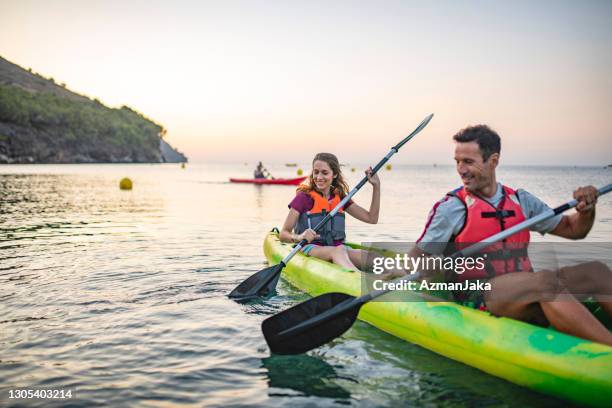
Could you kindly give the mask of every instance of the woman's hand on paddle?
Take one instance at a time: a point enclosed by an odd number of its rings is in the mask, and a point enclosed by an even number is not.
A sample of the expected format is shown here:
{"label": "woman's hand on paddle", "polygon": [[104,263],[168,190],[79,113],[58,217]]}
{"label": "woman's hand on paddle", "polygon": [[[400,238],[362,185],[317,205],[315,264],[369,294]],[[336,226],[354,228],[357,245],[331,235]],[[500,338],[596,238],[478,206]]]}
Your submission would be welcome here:
{"label": "woman's hand on paddle", "polygon": [[574,191],[573,196],[578,202],[576,210],[581,213],[587,213],[593,211],[595,207],[597,200],[598,190],[593,186],[586,186],[584,187],[580,187]]}
{"label": "woman's hand on paddle", "polygon": [[380,180],[377,174],[372,175],[372,168],[371,166],[367,169],[366,169],[365,173],[368,179],[369,183],[373,185],[374,186],[380,186]]}
{"label": "woman's hand on paddle", "polygon": [[298,238],[300,242],[302,239],[306,239],[308,243],[310,243],[314,240],[321,237],[312,229],[308,229],[303,232],[303,233],[298,235]]}

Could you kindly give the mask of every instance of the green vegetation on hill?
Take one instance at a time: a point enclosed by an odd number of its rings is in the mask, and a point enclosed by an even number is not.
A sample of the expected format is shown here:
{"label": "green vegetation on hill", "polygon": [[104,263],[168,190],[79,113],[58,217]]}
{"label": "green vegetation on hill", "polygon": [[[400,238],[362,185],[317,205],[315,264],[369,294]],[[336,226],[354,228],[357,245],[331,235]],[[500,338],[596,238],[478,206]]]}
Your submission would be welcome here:
{"label": "green vegetation on hill", "polygon": [[[142,159],[137,161],[159,161],[159,137],[163,129],[145,118],[140,114],[125,106],[120,109],[110,109],[95,101],[87,103],[60,97],[51,93],[32,93],[14,86],[0,85],[0,121],[33,132],[51,132],[56,139],[53,144],[58,147],[67,148],[84,157],[88,156],[94,161],[115,158],[111,161],[131,161],[137,158]],[[101,147],[107,153],[95,152]]]}
{"label": "green vegetation on hill", "polygon": [[[116,109],[105,107],[98,99],[93,100],[70,91],[50,80],[25,70],[0,57],[0,163],[68,163],[91,162],[145,162],[186,161],[185,157],[160,141],[166,131],[161,126],[126,106]],[[173,153],[171,160],[160,148],[163,143],[166,152]]]}

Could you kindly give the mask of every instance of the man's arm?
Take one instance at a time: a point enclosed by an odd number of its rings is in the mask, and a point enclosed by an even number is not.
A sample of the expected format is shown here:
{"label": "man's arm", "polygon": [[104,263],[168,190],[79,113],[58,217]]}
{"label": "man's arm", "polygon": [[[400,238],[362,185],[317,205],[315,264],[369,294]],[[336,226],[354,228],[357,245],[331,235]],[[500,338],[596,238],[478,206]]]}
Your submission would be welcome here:
{"label": "man's arm", "polygon": [[564,216],[559,223],[550,233],[559,236],[570,239],[582,239],[586,237],[590,231],[594,223],[595,217],[595,207],[597,200],[597,189],[593,186],[580,187],[574,192],[573,196],[578,202],[576,209],[577,212],[568,216]]}
{"label": "man's arm", "polygon": [[[436,204],[430,212],[423,232],[416,244],[408,251],[408,256],[414,259],[431,257],[434,254],[442,254],[446,247],[452,235],[462,226],[465,219],[464,206],[456,199],[445,198]],[[415,271],[399,269],[390,271],[381,276],[386,279],[391,279],[399,277],[409,273],[420,272],[421,277],[434,275],[435,271],[425,271],[427,270]]]}

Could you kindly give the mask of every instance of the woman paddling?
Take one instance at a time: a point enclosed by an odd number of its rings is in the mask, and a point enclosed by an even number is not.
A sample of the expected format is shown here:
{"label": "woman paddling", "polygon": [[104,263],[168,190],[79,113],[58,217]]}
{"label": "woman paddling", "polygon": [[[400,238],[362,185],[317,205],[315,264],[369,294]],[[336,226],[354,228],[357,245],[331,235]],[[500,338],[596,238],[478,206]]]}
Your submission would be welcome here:
{"label": "woman paddling", "polygon": [[343,245],[346,236],[345,231],[345,212],[363,222],[374,224],[378,222],[380,203],[380,181],[377,175],[372,176],[372,167],[366,170],[367,179],[373,187],[373,193],[369,211],[350,200],[317,234],[313,229],[348,193],[348,186],[344,180],[337,157],[329,153],[318,153],[313,160],[313,167],[307,183],[299,187],[296,195],[289,205],[290,210],[281,230],[279,237],[282,242],[298,242],[305,238],[309,243],[301,250],[304,254],[325,260],[353,270],[359,270],[362,265],[362,251],[349,248]]}

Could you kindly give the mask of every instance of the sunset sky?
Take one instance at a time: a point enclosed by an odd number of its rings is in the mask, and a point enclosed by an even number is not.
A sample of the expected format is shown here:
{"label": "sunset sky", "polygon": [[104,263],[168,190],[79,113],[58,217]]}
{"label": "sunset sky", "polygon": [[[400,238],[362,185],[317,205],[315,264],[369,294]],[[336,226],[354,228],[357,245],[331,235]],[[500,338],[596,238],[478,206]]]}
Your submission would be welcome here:
{"label": "sunset sky", "polygon": [[452,134],[469,124],[487,123],[502,135],[502,162],[513,164],[539,164],[602,165],[612,163],[612,1],[229,1],[0,1],[0,56],[65,84],[73,91],[97,98],[109,106],[128,105],[168,128],[167,140],[195,162],[308,161],[317,151],[335,151],[343,162],[371,162],[379,159],[429,113],[436,113],[430,125],[395,159],[397,163],[452,163]]}

